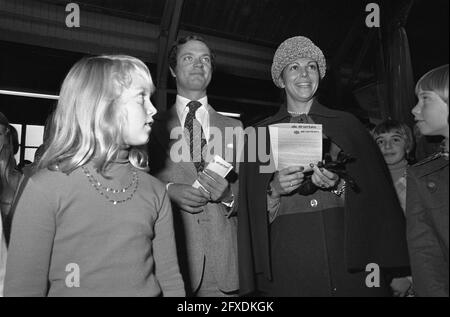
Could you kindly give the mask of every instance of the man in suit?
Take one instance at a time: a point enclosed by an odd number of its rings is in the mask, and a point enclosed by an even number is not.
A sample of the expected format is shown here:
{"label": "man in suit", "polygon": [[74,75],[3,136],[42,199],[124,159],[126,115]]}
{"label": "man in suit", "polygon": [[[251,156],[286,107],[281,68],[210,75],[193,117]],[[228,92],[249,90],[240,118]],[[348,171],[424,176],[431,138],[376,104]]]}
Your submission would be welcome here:
{"label": "man in suit", "polygon": [[[233,165],[235,172],[238,172],[237,159],[237,135],[225,133],[225,129],[242,128],[242,122],[220,115],[208,103],[207,88],[211,80],[214,64],[214,55],[201,37],[189,36],[179,39],[173,46],[169,54],[170,71],[177,84],[177,93],[175,105],[166,112],[159,113],[155,119],[149,143],[150,172],[166,184],[173,208],[179,260],[188,295],[195,296],[233,296],[238,292],[237,243],[237,221],[235,213],[238,191],[237,181],[230,181],[210,171],[205,174],[204,169],[212,155],[219,155]],[[191,187],[197,179],[204,189]]]}

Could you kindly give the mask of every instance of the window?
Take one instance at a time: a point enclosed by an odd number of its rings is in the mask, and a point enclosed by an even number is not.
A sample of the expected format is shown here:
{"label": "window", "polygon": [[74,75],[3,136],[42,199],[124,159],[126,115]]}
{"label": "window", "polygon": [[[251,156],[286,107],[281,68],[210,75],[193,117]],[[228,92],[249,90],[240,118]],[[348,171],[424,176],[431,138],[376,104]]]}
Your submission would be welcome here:
{"label": "window", "polygon": [[37,149],[43,142],[44,126],[37,125],[15,124],[10,124],[15,127],[18,133],[19,149],[15,156],[17,162],[24,160],[34,161],[34,155]]}

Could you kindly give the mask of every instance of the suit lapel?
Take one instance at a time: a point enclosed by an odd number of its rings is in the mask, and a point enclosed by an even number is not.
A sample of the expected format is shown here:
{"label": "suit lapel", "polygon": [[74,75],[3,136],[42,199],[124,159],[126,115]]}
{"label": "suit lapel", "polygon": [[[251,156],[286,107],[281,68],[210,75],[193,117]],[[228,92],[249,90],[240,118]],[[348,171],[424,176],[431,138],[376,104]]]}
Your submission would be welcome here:
{"label": "suit lapel", "polygon": [[[223,119],[209,104],[208,107],[210,130],[210,138],[208,142],[206,151],[213,155],[217,154],[225,159],[227,151],[228,150],[233,152],[233,139],[228,140],[229,138],[225,132],[225,123]],[[166,122],[164,125],[166,128],[161,138],[168,141],[167,154],[170,160],[170,150],[175,142],[179,142],[179,138],[175,139],[171,139],[170,136],[171,131],[175,128],[181,128],[181,123],[174,105],[167,113]],[[195,179],[197,176],[197,172],[194,163],[189,161],[190,162],[181,161],[176,165],[184,171],[190,173]],[[218,148],[212,148],[213,143],[210,142],[213,135],[221,138],[220,149],[220,153]],[[185,142],[186,148],[190,148],[186,141],[184,137],[181,142]],[[214,134],[214,130],[217,132],[222,132],[218,135]]]}
{"label": "suit lapel", "polygon": [[[231,143],[232,144],[234,140],[227,140],[227,136],[225,132],[225,123],[222,117],[209,105],[208,110],[209,115],[210,119],[210,141],[212,140],[212,136],[221,138],[220,145],[220,149],[216,148],[212,149],[213,142],[209,142],[208,145],[208,152],[213,156],[216,154],[220,156],[225,159],[226,154],[227,144]],[[220,131],[219,135],[216,134]]]}

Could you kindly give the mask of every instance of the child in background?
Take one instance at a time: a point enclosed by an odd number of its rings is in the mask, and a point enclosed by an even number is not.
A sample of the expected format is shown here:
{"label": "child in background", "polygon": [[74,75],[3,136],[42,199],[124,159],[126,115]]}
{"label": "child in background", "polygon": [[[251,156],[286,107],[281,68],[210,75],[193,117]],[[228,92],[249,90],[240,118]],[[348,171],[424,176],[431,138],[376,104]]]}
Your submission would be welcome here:
{"label": "child in background", "polygon": [[[400,204],[404,212],[406,207],[406,193],[407,185],[406,181],[407,169],[409,165],[410,155],[414,147],[414,141],[411,130],[407,125],[395,120],[387,120],[377,125],[373,130],[372,134],[382,154],[389,169]],[[413,296],[413,286],[411,276],[394,278],[390,285],[395,297]]]}
{"label": "child in background", "polygon": [[437,153],[411,167],[408,171],[407,201],[406,208],[408,245],[415,290],[418,296],[449,297],[449,169],[448,162],[449,140],[449,107],[448,103],[449,91],[449,68],[448,64],[429,71],[419,80],[416,86],[416,94],[418,98],[418,104],[411,110],[421,134],[428,136],[440,136],[444,137],[441,150]]}
{"label": "child in background", "polygon": [[377,125],[373,130],[372,134],[383,155],[383,156],[391,174],[394,185],[403,211],[405,211],[406,205],[406,174],[407,168],[411,159],[410,156],[414,147],[414,141],[411,130],[407,125],[395,120],[387,120]]}
{"label": "child in background", "polygon": [[150,100],[154,87],[149,70],[142,61],[129,56],[116,55],[85,58],[74,65],[63,82],[57,107],[52,124],[54,131],[34,173],[29,180],[18,202],[13,223],[5,277],[5,296],[184,296],[184,286],[179,270],[175,244],[171,206],[163,184],[147,173],[147,155],[137,147],[147,143],[151,129],[152,118],[156,111]]}

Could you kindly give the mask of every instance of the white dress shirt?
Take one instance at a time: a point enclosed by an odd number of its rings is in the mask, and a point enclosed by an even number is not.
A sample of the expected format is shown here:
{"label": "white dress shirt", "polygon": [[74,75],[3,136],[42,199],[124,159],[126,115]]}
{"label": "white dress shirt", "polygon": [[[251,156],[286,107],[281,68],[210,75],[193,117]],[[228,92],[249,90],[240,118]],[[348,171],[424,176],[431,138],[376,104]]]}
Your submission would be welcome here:
{"label": "white dress shirt", "polygon": [[[210,116],[208,111],[209,109],[208,100],[207,96],[206,96],[196,101],[201,102],[201,105],[196,112],[196,118],[200,123],[202,127],[207,142],[209,141],[210,135]],[[191,100],[181,96],[177,94],[175,105],[178,117],[180,121],[182,128],[184,125],[189,109],[187,105]],[[232,198],[231,202],[220,202],[229,208],[233,207],[234,203],[234,196],[232,193]],[[167,190],[172,183],[167,183],[166,188]]]}
{"label": "white dress shirt", "polygon": [[[209,108],[207,96],[206,96],[196,101],[202,104],[196,112],[196,119],[200,122],[206,139],[208,143],[210,134],[210,117],[208,112]],[[185,120],[188,113],[189,109],[187,105],[191,100],[188,99],[177,94],[175,105],[178,116],[182,127],[184,127]]]}

